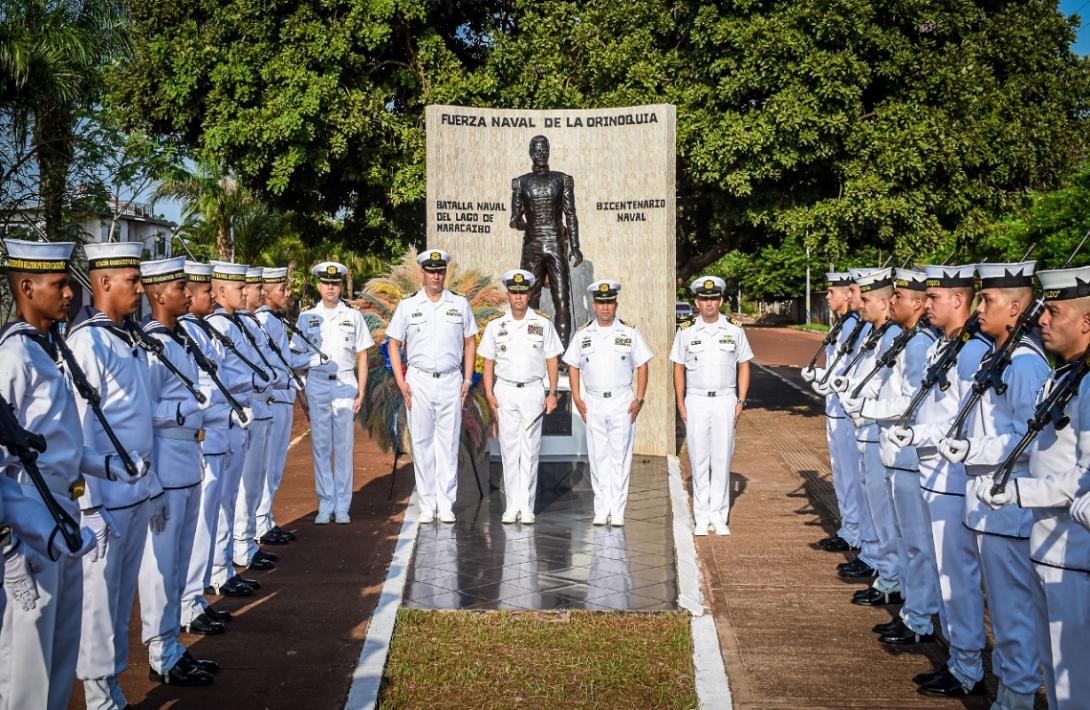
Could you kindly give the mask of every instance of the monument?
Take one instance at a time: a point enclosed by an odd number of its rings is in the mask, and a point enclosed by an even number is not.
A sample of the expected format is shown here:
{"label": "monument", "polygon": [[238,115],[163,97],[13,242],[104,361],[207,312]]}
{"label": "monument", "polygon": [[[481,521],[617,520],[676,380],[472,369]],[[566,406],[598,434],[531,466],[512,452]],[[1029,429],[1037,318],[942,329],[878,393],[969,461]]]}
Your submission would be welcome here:
{"label": "monument", "polygon": [[[427,246],[450,250],[458,267],[476,269],[495,277],[518,265],[538,275],[538,290],[532,294],[531,306],[552,316],[564,342],[594,314],[586,287],[600,277],[621,281],[619,317],[637,326],[654,351],[645,405],[637,423],[635,454],[664,455],[675,451],[675,408],[668,354],[674,331],[676,215],[676,123],[674,106],[656,105],[582,110],[514,110],[432,105],[426,109],[427,169]],[[581,419],[568,406],[565,421],[547,419],[543,427],[542,458],[556,460],[586,452]],[[530,169],[527,173],[527,146],[530,150]]]}

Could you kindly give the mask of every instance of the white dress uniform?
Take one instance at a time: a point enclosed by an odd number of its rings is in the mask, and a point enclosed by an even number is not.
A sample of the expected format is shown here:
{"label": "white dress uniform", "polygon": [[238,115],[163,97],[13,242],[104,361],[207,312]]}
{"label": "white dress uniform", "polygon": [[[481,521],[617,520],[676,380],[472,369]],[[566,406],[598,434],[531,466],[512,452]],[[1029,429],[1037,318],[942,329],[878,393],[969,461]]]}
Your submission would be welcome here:
{"label": "white dress uniform", "polygon": [[[1040,684],[1038,642],[1032,587],[1035,577],[1029,557],[1029,535],[1033,515],[1014,506],[993,511],[974,496],[974,478],[992,473],[1027,430],[1027,420],[1033,416],[1036,397],[1048,377],[1050,368],[1040,345],[1027,336],[1017,345],[1002,378],[1007,388],[1002,396],[990,387],[983,395],[964,426],[967,453],[952,456],[951,439],[940,443],[940,454],[953,461],[962,458],[967,475],[964,524],[975,532],[987,605],[994,611],[990,616],[995,643],[991,667],[1000,680],[997,705],[1005,710],[1033,707],[1033,697]],[[982,264],[978,266],[981,289],[1016,286],[1032,287],[1033,261],[1021,264]],[[1015,464],[1014,476],[1028,476],[1027,455]],[[980,368],[989,366],[987,357]],[[1020,281],[1011,282],[1011,273]]]}
{"label": "white dress uniform", "polygon": [[[542,421],[539,417],[545,407],[546,359],[558,357],[564,350],[555,328],[549,318],[529,308],[522,319],[515,319],[510,312],[486,324],[478,352],[482,358],[494,361],[495,380],[493,393],[499,405],[498,437],[504,474],[505,508],[504,519],[512,522],[517,514],[525,522],[532,522],[534,518]],[[511,292],[528,291],[535,278],[527,271],[517,270],[506,274],[501,278]]]}
{"label": "white dress uniform", "polygon": [[[464,297],[444,289],[437,301],[431,301],[424,288],[399,303],[387,328],[387,336],[405,344],[406,381],[412,391],[412,407],[408,412],[417,494],[422,515],[452,516],[457,492],[458,451],[461,429],[462,410],[460,396],[463,379],[463,363],[465,339],[477,335],[479,328],[468,302]],[[445,265],[450,259],[441,249],[419,255],[418,261],[438,254],[436,261]]]}
{"label": "white dress uniform", "polygon": [[[99,500],[114,520],[119,538],[111,541],[105,556],[96,560],[84,557],[84,601],[77,677],[83,681],[88,708],[122,708],[126,705],[117,680],[128,663],[128,630],[150,515],[160,505],[162,492],[155,469],[151,468],[146,476],[133,483],[88,478],[87,491],[80,504],[86,509]],[[91,385],[100,392],[102,411],[126,451],[136,452],[132,459],[153,460],[152,406],[148,388],[148,366],[144,352],[132,344],[120,327],[96,309],[86,306],[77,317],[66,341]],[[140,243],[86,244],[91,269],[120,263],[138,268]],[[84,440],[103,453],[111,453],[109,440],[87,403],[78,395],[75,402],[83,424]]]}
{"label": "white dress uniform", "polygon": [[[144,330],[163,345],[162,356],[149,356],[149,394],[153,403],[154,465],[169,513],[164,527],[159,533],[149,529],[140,570],[139,587],[143,643],[148,647],[150,668],[164,675],[180,658],[185,649],[179,642],[182,594],[187,580],[199,514],[204,466],[201,444],[204,438],[204,414],[211,400],[212,391],[199,386],[199,372],[194,362],[172,330],[153,318],[144,323]],[[143,283],[154,284],[185,280],[184,257],[142,263],[141,269]],[[202,390],[206,402],[200,403],[177,376],[163,363],[164,357]]]}
{"label": "white dress uniform", "polygon": [[[932,330],[916,329],[891,367],[874,378],[878,380],[877,396],[864,400],[859,411],[860,416],[875,420],[880,430],[880,456],[891,480],[894,520],[902,554],[902,592],[904,602],[899,615],[904,624],[915,633],[922,636],[933,633],[931,617],[939,612],[938,574],[935,564],[930,520],[920,487],[920,461],[915,447],[898,448],[890,443],[887,433],[898,421],[920,389],[925,374],[928,351],[937,338]],[[897,289],[924,291],[925,272],[897,269],[895,283]]]}
{"label": "white dress uniform", "polygon": [[[941,602],[939,613],[944,636],[950,643],[948,670],[969,689],[984,677],[982,652],[985,645],[984,608],[979,557],[974,534],[964,526],[966,478],[964,463],[950,463],[939,454],[937,447],[970,390],[973,376],[991,346],[990,341],[977,333],[964,345],[948,375],[948,389],[934,386],[917,411],[913,424],[909,427],[910,445],[915,447],[920,461],[921,478],[920,485],[929,514],[936,567],[938,571]],[[972,288],[975,284],[975,265],[956,266],[925,266],[928,287],[953,288]],[[927,366],[932,365],[949,341],[940,338],[928,351]]]}
{"label": "white dress uniform", "polygon": [[[210,586],[219,589],[235,576],[232,564],[235,546],[235,531],[236,508],[245,461],[250,442],[250,431],[257,423],[258,409],[267,397],[268,381],[261,378],[243,359],[244,358],[264,371],[260,362],[238,325],[221,306],[204,318],[202,326],[195,320],[197,327],[207,327],[214,329],[229,340],[234,349],[225,346],[219,372],[223,381],[240,383],[242,389],[235,395],[240,404],[250,409],[250,422],[246,427],[232,426],[229,430],[230,437],[227,456],[223,460],[220,470],[220,498],[210,572]],[[212,280],[244,281],[247,265],[217,263],[213,265]]]}
{"label": "white dress uniform", "polygon": [[[4,495],[9,516],[5,524],[23,523],[20,539],[34,548],[13,544],[5,549],[5,559],[24,553],[36,568],[34,579],[40,595],[33,609],[25,609],[16,599],[8,599],[0,632],[0,708],[65,708],[70,694],[78,655],[82,606],[82,561],[63,555],[54,563],[48,553],[48,537],[55,527],[41,500],[17,458],[4,451]],[[83,434],[66,373],[57,363],[50,336],[21,321],[13,321],[0,331],[0,394],[12,406],[18,422],[29,431],[45,437],[48,447],[36,457],[39,470],[60,506],[78,522],[80,515],[79,496],[82,491],[81,460],[86,453],[89,464],[103,465],[104,458],[84,449]],[[43,244],[6,240],[10,269],[64,272],[74,243]],[[64,547],[60,537],[54,546]],[[44,540],[34,531],[44,532]]]}
{"label": "white dress uniform", "polygon": [[[683,327],[675,333],[669,358],[672,362],[685,367],[685,384],[684,401],[687,412],[686,437],[692,473],[693,507],[697,534],[706,534],[710,523],[721,529],[727,525],[730,507],[730,467],[733,454],[736,405],[738,401],[737,384],[738,365],[753,359],[753,354],[744,331],[720,313],[710,324],[699,316],[692,325]],[[697,295],[721,297],[725,284],[719,277],[702,277],[693,282],[691,289]]]}
{"label": "white dress uniform", "polygon": [[[622,525],[627,504],[632,451],[635,429],[629,409],[634,400],[633,375],[636,369],[650,361],[654,355],[638,330],[617,318],[609,326],[602,326],[595,320],[588,322],[575,333],[563,357],[564,362],[579,372],[580,385],[585,392],[587,442],[594,496],[594,519],[603,522],[607,517],[613,525]],[[595,281],[587,290],[615,297],[621,285],[613,281]]]}
{"label": "white dress uniform", "polygon": [[[300,338],[295,338],[291,348],[298,353],[310,353],[306,390],[311,421],[311,438],[319,516],[346,516],[349,512],[354,484],[353,454],[355,426],[354,402],[358,394],[358,378],[355,370],[359,355],[375,344],[362,313],[342,302],[330,309],[320,302],[313,307],[302,312],[297,321],[297,327],[330,358],[325,362]],[[334,279],[339,283],[347,269],[336,263]],[[323,270],[329,267],[323,262],[321,278],[333,276]]]}

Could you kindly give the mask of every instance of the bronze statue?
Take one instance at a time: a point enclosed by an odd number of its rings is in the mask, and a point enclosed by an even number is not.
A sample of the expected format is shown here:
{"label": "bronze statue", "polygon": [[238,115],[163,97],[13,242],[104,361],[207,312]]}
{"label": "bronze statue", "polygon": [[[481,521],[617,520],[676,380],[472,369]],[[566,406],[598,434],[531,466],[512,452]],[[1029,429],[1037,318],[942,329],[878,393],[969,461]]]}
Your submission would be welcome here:
{"label": "bronze statue", "polygon": [[541,291],[547,277],[555,311],[554,322],[559,335],[566,348],[572,332],[570,276],[569,269],[580,265],[583,259],[579,246],[578,222],[576,216],[573,178],[569,175],[549,169],[550,148],[548,139],[541,134],[531,139],[528,151],[533,163],[532,171],[512,180],[511,227],[525,232],[520,267],[533,273],[536,280],[529,293],[529,305],[534,308],[539,308]]}

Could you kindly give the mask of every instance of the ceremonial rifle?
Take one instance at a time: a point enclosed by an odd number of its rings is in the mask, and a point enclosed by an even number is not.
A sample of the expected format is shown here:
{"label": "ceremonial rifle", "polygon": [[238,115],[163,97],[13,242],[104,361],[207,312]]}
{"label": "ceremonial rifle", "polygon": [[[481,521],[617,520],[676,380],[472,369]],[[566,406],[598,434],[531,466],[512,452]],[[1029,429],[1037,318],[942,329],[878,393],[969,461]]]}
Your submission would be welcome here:
{"label": "ceremonial rifle", "polygon": [[262,328],[258,320],[253,315],[252,318],[258,325],[259,330],[264,334],[268,345],[272,351],[282,363],[299,390],[303,390],[305,386],[302,380],[295,372],[286,358],[269,333]]}
{"label": "ceremonial rifle", "polygon": [[275,311],[270,311],[274,317],[278,318],[284,325],[289,330],[319,355],[321,364],[324,364],[330,360],[330,356],[324,353],[306,334],[287,318]]}
{"label": "ceremonial rifle", "polygon": [[912,399],[908,407],[898,421],[896,426],[903,427],[910,425],[918,408],[936,385],[943,391],[949,388],[948,373],[949,369],[955,364],[958,356],[965,345],[975,334],[979,329],[979,315],[974,312],[964,324],[958,336],[952,339],[943,346],[934,362],[929,366],[921,383],[921,388]]}
{"label": "ceremonial rifle", "polygon": [[[19,459],[30,480],[42,499],[70,551],[76,552],[82,547],[82,539],[78,523],[58,504],[36,464],[38,453],[46,450],[47,442],[41,435],[28,431],[19,424],[14,408],[7,400],[0,396],[0,444]],[[49,539],[51,550],[52,534]]]}
{"label": "ceremonial rifle", "polygon": [[[241,353],[232,339],[219,331],[201,318],[194,318],[194,322],[212,338],[221,344],[235,355],[248,367],[266,383],[271,382],[272,376]],[[230,320],[229,315],[223,311],[222,315]]]}
{"label": "ceremonial rifle", "polygon": [[[256,340],[246,327],[242,321],[241,315],[237,311],[228,316],[238,327],[247,341],[256,352],[261,360],[273,375],[275,375],[275,369],[259,347]],[[251,314],[245,314],[252,318],[257,324],[256,318]],[[260,323],[256,326],[260,329]]]}
{"label": "ceremonial rifle", "polygon": [[123,326],[137,344],[146,351],[154,355],[185,387],[198,403],[203,404],[207,401],[206,395],[198,389],[193,381],[165,356],[163,344],[146,333],[143,328],[127,317],[123,322]]}
{"label": "ceremonial rifle", "polygon": [[832,374],[838,364],[843,357],[854,348],[854,343],[861,333],[867,322],[860,317],[847,338],[840,346],[833,361],[829,366],[819,383],[824,385]]}
{"label": "ceremonial rifle", "polygon": [[925,316],[917,321],[911,328],[904,329],[895,339],[889,349],[880,354],[874,366],[861,380],[852,393],[852,398],[858,398],[864,386],[883,368],[887,367],[892,368],[901,352],[905,349],[911,339],[929,326],[929,319]]}
{"label": "ceremonial rifle", "polygon": [[189,334],[182,327],[178,327],[175,332],[175,336],[191,355],[198,368],[207,374],[215,386],[221,391],[232,410],[243,424],[248,420],[245,410],[224,384],[218,375],[218,369],[215,363],[209,360]]}
{"label": "ceremonial rifle", "polygon": [[851,316],[859,317],[854,312],[849,310],[843,317],[838,317],[833,325],[825,336],[821,344],[809,362],[805,369],[812,369],[825,348],[834,343],[839,334],[843,328],[844,322]]}
{"label": "ceremonial rifle", "polygon": [[895,322],[888,318],[881,326],[873,330],[869,335],[853,358],[843,370],[845,373],[849,371],[870,351],[875,349],[885,333]]}
{"label": "ceremonial rifle", "polygon": [[991,493],[994,497],[1004,491],[1013,473],[1015,463],[1025,452],[1037,436],[1048,424],[1052,423],[1057,431],[1064,429],[1070,422],[1070,418],[1064,412],[1067,405],[1077,394],[1082,381],[1090,370],[1090,349],[1073,362],[1070,369],[1041,402],[1036,406],[1033,417],[1028,422],[1028,429],[994,474],[995,480]]}

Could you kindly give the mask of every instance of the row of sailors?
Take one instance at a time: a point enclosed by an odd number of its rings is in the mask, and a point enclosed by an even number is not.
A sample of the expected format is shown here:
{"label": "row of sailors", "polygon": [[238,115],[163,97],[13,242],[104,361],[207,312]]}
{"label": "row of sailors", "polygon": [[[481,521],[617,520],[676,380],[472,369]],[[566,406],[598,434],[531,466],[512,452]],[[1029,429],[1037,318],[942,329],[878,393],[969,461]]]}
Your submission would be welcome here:
{"label": "row of sailors", "polygon": [[[1083,376],[1090,346],[1090,267],[1039,271],[1042,299],[1033,296],[1034,262],[967,266],[928,266],[923,270],[858,269],[829,275],[828,303],[837,320],[825,345],[826,368],[807,367],[802,374],[825,399],[830,457],[842,525],[837,534],[820,542],[829,551],[859,550],[857,559],[839,566],[840,577],[873,579],[872,586],[855,594],[853,603],[869,606],[901,604],[897,618],[874,629],[883,644],[909,645],[932,640],[935,614],[950,647],[946,665],[915,677],[919,693],[956,698],[983,693],[986,604],[995,638],[991,667],[1000,681],[994,709],[1031,709],[1043,675],[1050,708],[1085,708],[1090,696],[1090,397]],[[1004,470],[1013,475],[1007,486],[995,485]],[[1051,401],[1064,390],[1071,401]]]}
{"label": "row of sailors", "polygon": [[[25,431],[44,437],[46,445],[29,465],[13,444],[4,450],[4,474],[0,479],[0,519],[4,540],[4,612],[0,640],[0,708],[65,708],[75,677],[82,681],[88,709],[127,707],[118,679],[128,662],[128,629],[135,593],[139,590],[143,644],[148,648],[151,680],[180,685],[208,685],[219,670],[214,662],[193,657],[178,638],[182,629],[201,634],[223,634],[231,614],[211,608],[205,594],[249,596],[261,585],[238,575],[235,568],[269,569],[277,559],[258,544],[285,544],[295,538],[276,524],[271,507],[283,473],[300,373],[310,370],[305,390],[316,422],[312,439],[320,522],[346,522],[351,485],[352,414],[359,409],[367,368],[361,367],[358,383],[352,370],[373,343],[361,315],[338,300],[344,266],[329,262],[316,266],[324,301],[301,315],[298,327],[278,312],[287,305],[286,271],[219,262],[201,264],[176,258],[141,263],[139,243],[86,244],[93,305],[80,310],[65,338],[60,334],[73,293],[68,280],[73,244],[5,240],[9,283],[19,317],[0,331],[0,393]],[[33,467],[63,511],[51,516],[32,486]],[[70,548],[57,533],[58,517],[79,521],[82,539]],[[140,325],[131,320],[145,295],[152,314]]]}

